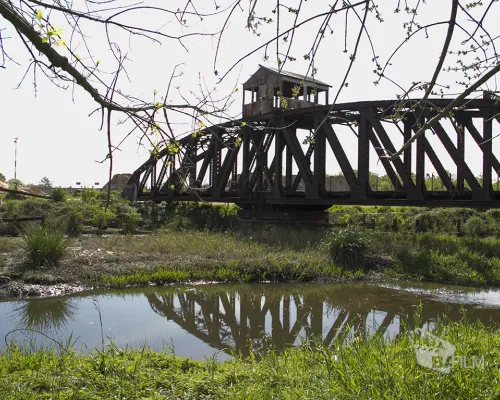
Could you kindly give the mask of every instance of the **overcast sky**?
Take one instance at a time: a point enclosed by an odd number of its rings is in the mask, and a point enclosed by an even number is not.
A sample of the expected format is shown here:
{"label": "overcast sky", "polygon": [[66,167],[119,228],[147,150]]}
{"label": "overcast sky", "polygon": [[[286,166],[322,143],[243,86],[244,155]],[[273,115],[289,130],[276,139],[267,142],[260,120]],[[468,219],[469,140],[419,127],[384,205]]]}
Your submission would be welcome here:
{"label": "overcast sky", "polygon": [[[1,111],[0,170],[8,179],[14,177],[14,138],[18,136],[18,178],[27,183],[38,183],[43,176],[49,177],[55,185],[74,186],[77,181],[88,187],[97,182],[102,186],[107,181],[108,163],[97,163],[106,157],[107,150],[106,133],[100,130],[101,117],[99,112],[89,115],[97,107],[87,93],[78,88],[65,90],[55,87],[39,72],[37,76],[37,92],[35,97],[32,70],[18,89],[17,86],[24,74],[29,57],[19,40],[13,38],[8,43],[9,55],[22,65],[9,63],[6,69],[0,69],[0,107]],[[254,73],[260,64],[276,67],[275,47],[269,46],[269,60],[265,63],[263,50],[245,59],[220,84],[213,72],[214,53],[218,42],[212,37],[193,37],[184,42],[189,52],[173,40],[164,40],[161,46],[145,39],[134,38],[117,31],[112,31],[112,37],[128,55],[127,76],[121,75],[120,88],[144,100],[152,100],[154,90],[164,93],[175,65],[180,63],[183,76],[175,80],[174,87],[178,87],[187,98],[193,98],[189,91],[197,92],[200,79],[210,88],[216,88],[215,96],[221,98],[230,94]],[[444,40],[446,25],[440,25],[418,35],[396,55],[387,73],[406,89],[413,81],[430,80]],[[332,19],[333,34],[328,33],[316,56],[317,78],[332,85],[330,99],[334,98],[349,62],[359,26],[356,16],[351,12],[349,19],[348,51],[344,54],[344,15]],[[364,34],[347,87],[341,92],[340,102],[380,99],[394,99],[401,90],[386,80],[375,87],[371,49],[368,39]],[[262,29],[260,38],[245,29],[247,13],[237,9],[223,36],[216,68],[221,76],[242,56],[275,34],[276,26],[271,25]],[[381,63],[385,61],[404,38],[405,32],[402,25],[408,16],[394,13],[397,0],[377,1],[385,23],[379,23],[370,15],[368,29]],[[139,147],[137,134],[132,134],[115,154],[115,173],[132,172],[148,158],[148,149]],[[317,20],[297,30],[291,54],[298,61],[287,63],[285,69],[304,74],[308,65],[303,56],[309,51],[313,39],[322,20]],[[101,70],[112,72],[116,65],[108,50],[102,27],[84,23],[95,58],[101,60]],[[178,35],[181,31],[173,16],[157,13],[136,13],[127,20],[152,29],[165,25],[165,32]],[[416,18],[423,24],[449,19],[451,0],[428,0]],[[225,21],[223,17],[208,17],[196,23],[192,31],[217,32]],[[331,1],[309,1],[300,20],[326,10]],[[193,123],[189,118],[172,116],[176,133],[180,134],[193,129]],[[443,73],[439,83],[452,85],[451,93],[458,93],[461,88],[455,84],[457,74]],[[113,127],[113,139],[116,144],[129,132],[130,126],[124,124]],[[493,21],[499,6],[496,2],[484,25],[492,27],[494,33],[500,29]],[[355,157],[355,136],[342,138],[350,156]],[[240,90],[230,111],[236,118],[241,111],[241,91]],[[259,13],[274,18],[271,5],[261,0]],[[471,146],[466,156],[468,162],[479,158],[479,150]],[[326,173],[340,172],[337,163],[329,160]],[[382,173],[382,166],[372,156],[371,170]],[[200,2],[199,10],[213,10],[213,2]],[[283,27],[295,16],[282,10]],[[170,97],[174,104],[182,101],[175,88]],[[452,165],[436,143],[436,148],[446,165]],[[185,2],[171,1],[168,6],[175,10]],[[472,162],[473,173],[481,173],[481,164]],[[0,18],[0,28],[6,28],[14,36],[7,22]],[[454,43],[459,43],[466,36],[458,31]],[[451,57],[444,66],[454,65],[456,58]],[[494,135],[500,131],[497,123],[494,127]],[[222,7],[230,2],[217,0]],[[495,140],[494,149],[498,154],[499,146]],[[495,82],[490,82],[490,88],[496,89]],[[299,1],[288,1],[290,7]],[[113,76],[105,75],[109,83]],[[121,118],[116,116],[114,124]],[[285,45],[279,47],[284,51]]]}

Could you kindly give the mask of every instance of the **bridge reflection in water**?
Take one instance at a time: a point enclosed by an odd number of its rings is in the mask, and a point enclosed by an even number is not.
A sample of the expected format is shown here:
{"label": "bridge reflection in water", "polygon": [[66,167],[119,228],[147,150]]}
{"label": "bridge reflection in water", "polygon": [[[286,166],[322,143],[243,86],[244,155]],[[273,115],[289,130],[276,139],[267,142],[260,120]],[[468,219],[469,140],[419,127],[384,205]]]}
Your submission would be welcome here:
{"label": "bridge reflection in water", "polygon": [[[445,314],[452,320],[461,319],[461,305],[446,303],[418,293],[364,285],[300,285],[300,290],[294,290],[294,285],[254,285],[237,287],[220,287],[150,292],[146,296],[153,310],[160,315],[174,322],[191,334],[216,349],[245,356],[250,352],[272,346],[277,350],[304,340],[320,341],[327,345],[332,343],[338,336],[342,341],[358,334],[370,336],[378,333],[390,339],[403,332],[415,328],[415,315],[422,299],[423,305],[417,324],[424,327],[431,325],[439,314]],[[500,313],[498,309],[481,309],[470,307],[467,313],[472,320],[479,318],[484,322],[498,320]]]}

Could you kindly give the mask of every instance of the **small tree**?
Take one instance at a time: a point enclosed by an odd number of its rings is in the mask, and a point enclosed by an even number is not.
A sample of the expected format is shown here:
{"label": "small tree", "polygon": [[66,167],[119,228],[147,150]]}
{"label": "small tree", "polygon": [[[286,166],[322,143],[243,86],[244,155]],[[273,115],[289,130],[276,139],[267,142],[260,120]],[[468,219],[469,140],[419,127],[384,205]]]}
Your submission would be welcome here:
{"label": "small tree", "polygon": [[52,183],[49,179],[49,178],[45,176],[45,177],[42,178],[39,184],[41,186],[49,188],[52,187]]}
{"label": "small tree", "polygon": [[[7,182],[8,184],[8,189],[11,190],[19,190],[22,188],[23,184],[20,180],[16,179],[11,179]],[[5,197],[6,200],[14,200],[19,199],[22,197],[20,195],[13,193],[8,193]]]}
{"label": "small tree", "polygon": [[66,200],[66,194],[67,196],[66,190],[60,187],[55,187],[57,188],[53,188],[51,196],[52,200],[56,202],[62,202]]}
{"label": "small tree", "polygon": [[0,181],[2,182],[6,182],[6,178],[4,174],[0,173]]}
{"label": "small tree", "polygon": [[12,190],[18,190],[19,187],[24,186],[23,182],[18,179],[11,179],[7,182],[9,185],[9,189]]}

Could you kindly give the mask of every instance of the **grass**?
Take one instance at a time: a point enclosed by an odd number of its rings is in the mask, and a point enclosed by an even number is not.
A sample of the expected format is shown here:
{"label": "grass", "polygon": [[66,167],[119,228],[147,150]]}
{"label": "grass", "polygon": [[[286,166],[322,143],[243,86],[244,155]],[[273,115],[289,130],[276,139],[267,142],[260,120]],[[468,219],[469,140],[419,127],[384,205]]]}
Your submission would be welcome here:
{"label": "grass", "polygon": [[15,250],[19,248],[18,240],[14,238],[6,237],[1,237],[0,235],[0,252],[4,252],[11,251]]}
{"label": "grass", "polygon": [[67,250],[68,244],[64,234],[60,231],[42,227],[28,227],[23,234],[23,247],[26,252],[28,261],[32,266],[37,267],[47,265],[56,265],[66,252]]}
{"label": "grass", "polygon": [[[102,271],[93,277],[97,281],[115,287],[153,283],[165,283],[196,280],[230,282],[250,282],[271,280],[284,281],[302,281],[316,279],[326,279],[333,280],[346,275],[341,268],[334,264],[326,253],[318,251],[312,247],[299,250],[284,246],[260,243],[248,237],[244,239],[228,234],[213,232],[191,231],[184,232],[171,231],[158,233],[148,236],[137,236],[132,240],[117,236],[108,237],[103,240],[91,239],[87,243],[93,246],[100,246],[104,249],[109,249],[124,258],[131,257],[129,261],[138,263],[148,261],[148,266],[119,273]],[[348,272],[349,277],[355,276],[356,272]]]}
{"label": "grass", "polygon": [[333,260],[343,265],[355,265],[355,263],[362,263],[366,253],[369,248],[370,241],[368,232],[364,230],[360,229],[355,226],[347,226],[347,227],[329,232],[325,236],[322,243],[329,252]]}
{"label": "grass", "polygon": [[220,362],[210,359],[198,361],[177,357],[169,351],[155,352],[144,347],[138,350],[125,350],[110,346],[85,355],[75,352],[69,345],[55,350],[20,347],[11,343],[0,355],[0,398],[13,399],[67,398],[78,399],[144,398],[153,399],[167,398],[190,399],[333,399],[477,399],[498,398],[500,394],[499,360],[500,356],[500,334],[497,327],[488,327],[468,321],[465,317],[456,324],[441,318],[436,323],[435,334],[456,346],[456,355],[464,357],[484,357],[484,364],[476,368],[463,368],[456,364],[449,374],[438,372],[419,366],[416,362],[412,338],[409,333],[400,335],[392,342],[383,341],[380,337],[356,337],[346,343],[336,339],[331,346],[318,345],[307,343],[280,353],[268,349],[257,357],[241,358]]}
{"label": "grass", "polygon": [[[499,210],[447,209],[440,208],[335,206],[330,209],[332,220],[348,228],[335,228],[329,233],[323,228],[312,229],[243,223],[236,220],[237,207],[199,203],[173,203],[168,206],[141,204],[137,207],[114,196],[112,210],[118,221],[104,221],[102,195],[93,190],[85,190],[81,198],[59,203],[38,200],[10,201],[4,203],[3,217],[47,215],[47,226],[59,226],[76,237],[68,253],[54,266],[59,255],[42,255],[42,242],[38,239],[28,246],[38,246],[26,263],[20,256],[21,241],[11,238],[0,238],[0,274],[32,283],[72,283],[76,281],[93,285],[137,285],[185,280],[249,281],[268,280],[332,280],[368,277],[391,277],[471,285],[500,285],[500,214]],[[160,228],[152,234],[139,236],[106,235],[102,237],[78,236],[92,221],[101,225],[117,225],[106,231],[98,230],[101,234],[120,227],[124,233]],[[374,232],[350,227],[362,224],[372,228]],[[19,228],[11,225],[0,230],[17,232]],[[36,269],[37,265],[44,265],[44,270]]]}
{"label": "grass", "polygon": [[99,282],[109,287],[123,287],[132,285],[163,284],[193,281],[232,282],[238,282],[247,283],[263,281],[294,281],[298,282],[315,280],[332,281],[344,278],[358,278],[362,276],[361,271],[349,272],[333,265],[317,266],[286,263],[274,263],[270,265],[257,267],[240,266],[235,264],[216,265],[204,268],[164,266],[157,266],[155,270],[137,272],[129,275],[109,276],[103,276]]}
{"label": "grass", "polygon": [[386,233],[378,234],[374,241],[378,252],[390,254],[393,261],[391,265],[386,271],[389,275],[414,279],[466,285],[500,285],[500,239],[494,238],[471,238],[440,234],[403,234]]}
{"label": "grass", "polygon": [[[333,281],[372,278],[382,279],[386,277],[430,281],[455,284],[489,286],[500,285],[500,239],[491,237],[483,238],[457,237],[453,235],[421,233],[370,232],[368,250],[363,249],[364,257],[352,256],[356,260],[346,265],[331,255],[322,238],[336,236],[321,231],[295,230],[273,227],[264,228],[233,233],[193,230],[178,231],[173,229],[159,231],[146,235],[127,236],[123,235],[83,236],[73,239],[67,253],[56,266],[47,265],[43,269],[31,268],[20,258],[21,238],[0,238],[0,275],[4,275],[30,283],[50,284],[79,282],[95,286],[117,287],[199,280],[229,282],[282,281]],[[343,243],[354,251],[350,241],[346,239]],[[363,242],[366,234],[361,231]]]}

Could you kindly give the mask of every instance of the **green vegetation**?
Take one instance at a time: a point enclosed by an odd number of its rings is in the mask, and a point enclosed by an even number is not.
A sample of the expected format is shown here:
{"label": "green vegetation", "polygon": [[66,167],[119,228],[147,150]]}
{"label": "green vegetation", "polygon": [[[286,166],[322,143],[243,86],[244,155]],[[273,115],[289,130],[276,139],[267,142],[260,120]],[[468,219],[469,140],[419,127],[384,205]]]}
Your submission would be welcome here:
{"label": "green vegetation", "polygon": [[[38,270],[26,269],[18,251],[22,242],[12,238],[5,253],[0,253],[0,266],[9,270],[0,273],[31,282],[82,282],[94,285],[124,286],[190,280],[236,281],[247,282],[271,280],[298,281],[318,280],[402,278],[471,285],[500,285],[500,212],[496,210],[452,209],[432,209],[401,207],[357,207],[335,206],[330,209],[332,228],[305,228],[290,226],[244,223],[237,220],[237,207],[233,205],[214,205],[194,203],[162,204],[143,203],[136,206],[114,194],[107,209],[105,193],[92,189],[84,189],[81,193],[62,202],[34,199],[4,201],[1,217],[12,218],[46,215],[46,226],[52,230],[60,230],[75,238],[75,250],[65,255],[55,267]],[[24,229],[19,223],[2,223],[0,233],[15,235]],[[107,234],[103,237],[80,236],[82,233]],[[115,233],[136,234],[133,238]],[[29,258],[29,264],[38,264]]]}
{"label": "green vegetation", "polygon": [[348,227],[328,232],[323,239],[323,244],[329,252],[333,260],[343,265],[351,266],[363,262],[370,243],[368,232],[355,226],[346,226]]}
{"label": "green vegetation", "polygon": [[[151,203],[140,204],[136,207],[126,200],[120,198],[118,192],[112,193],[110,204],[106,205],[106,193],[93,189],[84,189],[75,196],[69,197],[63,188],[54,188],[51,197],[53,201],[31,198],[23,200],[13,199],[4,201],[3,207],[0,211],[0,218],[13,219],[23,217],[39,217],[44,216],[50,225],[59,227],[69,235],[74,236],[83,233],[101,233],[110,229],[121,229],[123,233],[134,233],[138,231],[152,230],[167,226],[180,230],[187,229],[196,229],[235,230],[238,225],[236,214],[238,208],[233,205],[214,205],[199,203],[162,204],[158,205]],[[19,225],[15,224],[0,224],[0,235],[16,235],[19,229]]]}
{"label": "green vegetation", "polygon": [[64,202],[66,199],[67,195],[66,190],[60,187],[56,187],[52,189],[51,198],[54,202]]}
{"label": "green vegetation", "polygon": [[30,265],[37,267],[47,265],[56,265],[66,252],[68,245],[63,233],[59,231],[44,227],[28,227],[23,234],[23,246],[27,254]]}
{"label": "green vegetation", "polygon": [[313,279],[330,281],[343,278],[355,278],[360,276],[361,272],[351,274],[334,265],[312,266],[308,264],[284,262],[273,260],[269,265],[253,266],[248,266],[244,264],[230,263],[215,265],[204,268],[186,266],[182,267],[168,266],[158,266],[155,270],[137,272],[129,275],[111,276],[103,276],[100,283],[116,288],[133,285],[162,284],[193,281],[230,282],[236,282],[247,283],[263,281],[309,281]]}
{"label": "green vegetation", "polygon": [[[72,246],[73,250],[64,257],[57,267],[46,268],[42,270],[21,268],[22,263],[17,270],[17,278],[29,282],[53,283],[58,282],[73,282],[77,281],[93,285],[120,287],[128,285],[146,285],[151,282],[158,283],[193,280],[208,280],[229,282],[267,280],[289,280],[308,281],[316,279],[335,280],[345,277],[350,279],[362,276],[362,271],[344,271],[332,262],[327,252],[312,248],[299,250],[269,243],[261,243],[249,238],[245,240],[238,238],[234,234],[191,230],[187,231],[178,231],[170,229],[151,234],[129,237],[122,235],[112,235],[75,238]],[[9,238],[10,242],[16,242],[17,238]]]}
{"label": "green vegetation", "polygon": [[[31,199],[4,201],[3,216],[47,216],[46,226],[27,228],[23,237],[0,237],[0,275],[32,283],[78,282],[96,287],[120,287],[193,281],[243,282],[274,281],[330,281],[400,278],[473,285],[500,285],[500,212],[495,210],[390,208],[384,207],[332,207],[332,220],[336,226],[325,228],[306,228],[237,222],[235,206],[198,204],[192,203],[166,205],[142,204],[137,207],[115,196],[106,210],[104,197],[99,191],[85,190],[77,197],[70,197],[64,202]],[[25,399],[52,398],[291,398],[500,398],[498,363],[500,355],[500,333],[497,328],[470,322],[465,318],[457,323],[441,319],[436,323],[435,334],[455,345],[457,356],[485,358],[478,368],[463,368],[456,364],[450,374],[439,373],[416,364],[412,335],[405,333],[388,343],[379,336],[342,339],[350,336],[339,334],[330,347],[312,342],[282,351],[269,350],[246,359],[238,358],[227,362],[199,361],[179,358],[168,351],[155,352],[148,349],[122,350],[112,344],[85,355],[76,352],[69,343],[55,350],[10,344],[0,356],[0,398]],[[73,312],[69,303],[53,311],[60,317]],[[71,251],[65,252],[67,241],[58,228],[73,236]],[[127,234],[79,235],[89,231]],[[24,240],[28,263],[20,257]],[[44,327],[42,319],[27,326]],[[420,326],[417,315],[413,324]]]}
{"label": "green vegetation", "polygon": [[390,233],[392,234],[379,234],[375,242],[380,253],[391,254],[393,262],[386,272],[391,275],[413,279],[471,285],[500,285],[500,240],[495,238],[478,238],[458,237],[440,234],[414,234],[406,235]]}
{"label": "green vegetation", "polygon": [[123,232],[123,233],[130,234],[135,233],[139,224],[142,220],[141,214],[134,211],[127,212],[123,212],[118,215],[118,223]]}
{"label": "green vegetation", "polygon": [[473,216],[466,220],[464,227],[464,232],[467,236],[474,237],[483,237],[487,235],[489,231],[489,226],[488,222],[478,216]]}
{"label": "green vegetation", "polygon": [[177,228],[190,227],[200,229],[212,229],[221,230],[234,229],[238,227],[237,213],[238,207],[234,205],[213,205],[205,203],[191,203],[185,202],[183,203],[176,203],[166,204],[164,213],[161,217],[162,221],[168,224],[172,224]]}
{"label": "green vegetation", "polygon": [[[369,399],[474,399],[498,398],[500,391],[498,363],[500,356],[500,336],[498,329],[463,320],[457,323],[452,323],[442,318],[437,323],[433,333],[455,345],[457,356],[466,357],[468,369],[455,362],[449,374],[437,372],[417,365],[414,351],[415,340],[409,332],[401,335],[391,342],[384,341],[381,337],[356,337],[346,342],[340,334],[329,347],[311,342],[282,352],[267,350],[260,354],[244,359],[237,357],[230,361],[218,362],[211,359],[195,361],[178,357],[169,351],[153,352],[145,346],[138,350],[122,350],[112,344],[86,355],[75,352],[69,343],[53,350],[45,348],[34,350],[31,346],[20,347],[11,343],[0,355],[0,397],[11,399],[67,398],[82,399],[141,398],[158,399],[162,398],[209,399],[221,398],[254,399],[321,399],[344,398]],[[473,356],[478,361],[473,369],[471,361]]]}
{"label": "green vegetation", "polygon": [[[359,260],[348,265],[335,260],[324,243],[324,239],[336,234],[331,231],[294,230],[273,226],[260,226],[230,233],[189,229],[180,231],[170,227],[150,234],[131,237],[125,235],[83,236],[73,239],[72,250],[63,257],[57,266],[40,269],[25,268],[21,258],[16,262],[9,261],[11,268],[0,274],[32,283],[80,282],[95,286],[121,287],[131,285],[203,280],[227,282],[282,281],[328,281],[397,278],[469,285],[500,285],[500,239],[492,237],[483,238],[459,237],[451,235],[427,233],[368,232],[360,230],[360,234],[369,236],[369,246],[363,256],[351,255]],[[19,238],[1,238],[0,245],[5,248],[5,252],[0,252],[0,260],[15,259],[22,242]]]}

